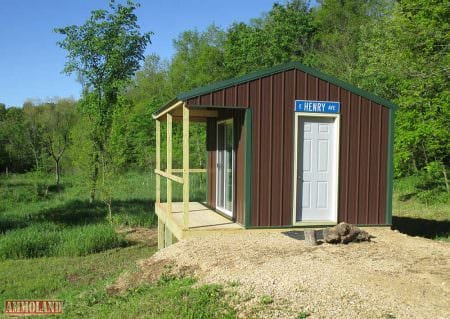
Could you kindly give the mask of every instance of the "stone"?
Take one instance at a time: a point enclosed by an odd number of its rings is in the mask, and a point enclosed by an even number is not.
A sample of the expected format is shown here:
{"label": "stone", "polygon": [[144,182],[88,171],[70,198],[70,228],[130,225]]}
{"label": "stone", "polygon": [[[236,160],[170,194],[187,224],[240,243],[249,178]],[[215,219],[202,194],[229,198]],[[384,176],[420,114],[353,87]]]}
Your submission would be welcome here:
{"label": "stone", "polygon": [[333,227],[326,228],[324,231],[324,241],[328,243],[337,244],[339,243],[346,244],[353,242],[369,241],[375,237],[371,235],[367,232],[351,224],[346,223],[342,222],[337,225]]}

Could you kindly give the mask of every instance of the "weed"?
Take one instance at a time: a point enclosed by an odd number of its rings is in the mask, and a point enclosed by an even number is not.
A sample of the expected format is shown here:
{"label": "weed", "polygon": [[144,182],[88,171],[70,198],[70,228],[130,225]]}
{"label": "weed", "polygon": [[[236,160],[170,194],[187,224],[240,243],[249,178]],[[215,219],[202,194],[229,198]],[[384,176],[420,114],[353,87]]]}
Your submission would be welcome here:
{"label": "weed", "polygon": [[261,295],[260,302],[261,304],[266,305],[273,303],[273,301],[274,301],[272,297],[268,295],[263,295],[262,297]]}
{"label": "weed", "polygon": [[303,310],[297,315],[297,319],[305,319],[311,315],[310,313],[304,310]]}

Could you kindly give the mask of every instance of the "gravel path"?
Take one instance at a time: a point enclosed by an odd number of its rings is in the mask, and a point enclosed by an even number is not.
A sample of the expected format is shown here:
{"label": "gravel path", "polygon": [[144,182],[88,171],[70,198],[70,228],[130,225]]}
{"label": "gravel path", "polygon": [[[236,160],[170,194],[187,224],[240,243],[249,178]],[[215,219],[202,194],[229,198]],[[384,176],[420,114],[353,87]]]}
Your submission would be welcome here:
{"label": "gravel path", "polygon": [[378,237],[372,241],[358,244],[307,246],[303,242],[275,232],[244,232],[240,234],[219,235],[185,240],[160,251],[150,258],[141,262],[141,278],[152,281],[163,268],[162,264],[173,263],[176,270],[195,275],[201,283],[222,283],[231,294],[239,296],[236,306],[241,317],[254,316],[272,318],[296,318],[301,313],[309,313],[312,318],[450,318],[450,244],[408,236],[383,228],[367,228],[368,232]]}

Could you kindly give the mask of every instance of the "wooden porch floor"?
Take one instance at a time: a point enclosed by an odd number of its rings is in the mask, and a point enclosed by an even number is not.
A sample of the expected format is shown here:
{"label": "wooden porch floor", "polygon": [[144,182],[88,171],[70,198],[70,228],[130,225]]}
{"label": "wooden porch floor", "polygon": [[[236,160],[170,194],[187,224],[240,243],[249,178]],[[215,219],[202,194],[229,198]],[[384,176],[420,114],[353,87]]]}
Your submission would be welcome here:
{"label": "wooden porch floor", "polygon": [[166,209],[167,205],[166,203],[155,204],[155,210],[157,215],[178,239],[194,236],[201,236],[210,233],[220,231],[236,231],[245,229],[242,226],[222,216],[201,203],[197,202],[189,202],[189,229],[183,229],[183,202],[172,202],[172,213],[167,213]]}

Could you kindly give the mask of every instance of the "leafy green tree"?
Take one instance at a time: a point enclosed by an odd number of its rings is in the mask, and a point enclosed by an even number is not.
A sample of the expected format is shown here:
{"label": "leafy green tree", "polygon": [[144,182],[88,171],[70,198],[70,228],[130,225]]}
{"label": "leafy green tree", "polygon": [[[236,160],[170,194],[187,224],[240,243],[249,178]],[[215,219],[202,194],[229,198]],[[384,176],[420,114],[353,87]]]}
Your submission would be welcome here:
{"label": "leafy green tree", "polygon": [[25,117],[23,108],[11,107],[8,108],[0,121],[0,139],[1,145],[0,150],[2,170],[6,172],[10,171],[19,172],[27,171],[32,169],[34,165],[34,161],[33,156],[28,145],[27,129],[25,125]]}
{"label": "leafy green tree", "polygon": [[225,32],[216,26],[211,24],[206,31],[201,33],[197,31],[185,31],[174,41],[175,53],[168,70],[169,78],[175,92],[180,92],[220,80],[224,78],[224,67],[223,44],[225,40]]}
{"label": "leafy green tree", "polygon": [[314,11],[314,24],[317,29],[313,39],[314,45],[314,49],[308,58],[310,64],[328,73],[355,84],[359,75],[357,71],[358,55],[359,48],[361,44],[361,32],[369,27],[373,21],[379,20],[390,12],[390,8],[392,5],[392,0],[318,0],[319,5]]}
{"label": "leafy green tree", "polygon": [[30,101],[26,101],[23,105],[24,123],[23,121],[24,127],[25,138],[26,144],[21,147],[27,146],[32,154],[35,162],[35,166],[34,169],[39,171],[44,168],[43,162],[45,161],[45,151],[43,143],[42,135],[43,129],[43,124],[40,120],[43,109],[37,105]]}
{"label": "leafy green tree", "polygon": [[54,103],[48,103],[42,106],[41,121],[43,129],[42,130],[42,134],[43,144],[54,164],[55,172],[55,181],[58,186],[60,182],[61,170],[61,160],[70,143],[70,131],[74,124],[75,118],[75,102],[72,100],[66,99],[62,99]]}
{"label": "leafy green tree", "polygon": [[146,45],[150,42],[151,32],[141,34],[137,21],[137,17],[134,12],[139,5],[131,1],[127,1],[126,5],[118,4],[111,0],[109,4],[109,10],[93,10],[89,19],[81,26],[74,25],[56,29],[56,31],[66,37],[57,44],[68,52],[66,65],[64,71],[69,74],[76,73],[85,85],[82,99],[79,105],[80,109],[89,121],[91,126],[90,139],[93,144],[91,158],[91,202],[95,197],[99,169],[109,166],[101,164],[110,161],[107,148],[112,125],[114,111],[120,91],[128,82],[138,68],[143,56]]}
{"label": "leafy green tree", "polygon": [[448,189],[447,171],[450,164],[450,118],[449,61],[450,26],[448,20],[450,9],[447,3],[441,1],[403,0],[395,5],[391,16],[387,16],[381,21],[374,23],[363,32],[363,44],[359,50],[360,60],[361,85],[398,103],[400,107],[396,120],[395,165],[397,176],[415,174],[423,170],[434,176],[432,171],[440,169],[441,183]]}
{"label": "leafy green tree", "polygon": [[305,57],[310,53],[311,47],[311,40],[315,30],[313,23],[313,18],[308,3],[302,0],[292,0],[283,4],[275,3],[270,11],[265,15],[257,19],[252,20],[250,24],[240,23],[236,23],[228,30],[227,37],[224,47],[225,53],[225,64],[229,74],[234,75],[251,72],[263,67],[269,67],[278,64],[294,60],[304,61]]}

